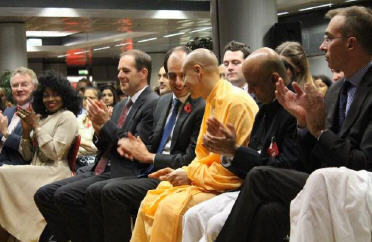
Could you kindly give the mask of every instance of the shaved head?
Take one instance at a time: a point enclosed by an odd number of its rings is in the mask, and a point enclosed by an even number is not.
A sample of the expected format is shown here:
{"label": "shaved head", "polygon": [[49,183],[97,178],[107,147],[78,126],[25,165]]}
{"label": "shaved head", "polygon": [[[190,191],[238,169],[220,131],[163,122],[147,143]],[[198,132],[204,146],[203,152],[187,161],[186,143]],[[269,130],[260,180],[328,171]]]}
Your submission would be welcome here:
{"label": "shaved head", "polygon": [[268,75],[276,71],[283,79],[286,84],[287,80],[286,70],[284,65],[279,55],[273,50],[265,47],[266,48],[261,48],[255,51],[249,56],[246,59],[243,64],[243,73],[246,78],[250,70],[254,69],[257,71],[261,72],[262,75]]}
{"label": "shaved head", "polygon": [[182,70],[184,74],[186,87],[189,89],[190,93],[193,98],[202,97],[206,99],[210,92],[219,80],[220,79],[219,74],[218,66],[218,62],[217,58],[212,51],[205,49],[196,49],[189,54],[184,61]]}
{"label": "shaved head", "polygon": [[279,77],[283,79],[286,84],[288,84],[287,76],[285,67],[278,54],[273,50],[269,48],[262,48],[257,50],[247,57],[244,62],[242,67],[244,76],[248,84],[248,90],[253,93],[262,103],[266,104],[272,102],[275,96],[275,84]]}
{"label": "shaved head", "polygon": [[187,57],[184,62],[183,69],[189,68],[190,66],[199,65],[204,69],[206,70],[219,72],[218,69],[218,62],[217,58],[213,52],[209,50],[205,49],[195,49],[197,50],[192,51]]}

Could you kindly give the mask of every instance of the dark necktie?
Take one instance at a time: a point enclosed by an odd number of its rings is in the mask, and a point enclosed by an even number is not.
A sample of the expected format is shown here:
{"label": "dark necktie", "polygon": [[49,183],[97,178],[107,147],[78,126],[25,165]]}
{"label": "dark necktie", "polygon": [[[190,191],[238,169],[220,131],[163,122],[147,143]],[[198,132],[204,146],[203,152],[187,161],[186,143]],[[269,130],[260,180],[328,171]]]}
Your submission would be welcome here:
{"label": "dark necktie", "polygon": [[341,89],[339,100],[339,116],[338,123],[339,127],[338,131],[340,130],[346,117],[346,110],[348,98],[348,92],[352,85],[349,81],[345,80],[343,85]]}
{"label": "dark necktie", "polygon": [[[108,155],[112,147],[110,144],[109,147],[107,147],[105,151],[102,155],[96,167],[95,168],[95,175],[99,175],[99,174],[103,173],[108,163],[109,159],[108,160]],[[133,103],[130,98],[124,107],[119,118],[117,125],[120,129],[122,127],[125,121],[129,110]]]}
{"label": "dark necktie", "polygon": [[120,129],[123,125],[126,119],[128,112],[128,111],[132,105],[133,103],[131,99],[129,99],[125,105],[119,118],[119,120],[117,124],[117,125]]}
{"label": "dark necktie", "polygon": [[[171,115],[168,120],[163,131],[163,134],[159,145],[157,150],[157,154],[158,154],[162,153],[168,140],[171,133],[175,124],[176,119],[178,112],[178,108],[181,102],[177,99],[173,99],[173,109]],[[153,164],[150,164],[149,166],[143,174],[139,175],[139,177],[144,177],[148,175],[151,171],[153,168]]]}
{"label": "dark necktie", "polygon": [[163,134],[159,145],[157,151],[157,153],[162,153],[162,152],[164,148],[173,129],[176,119],[178,113],[178,109],[180,102],[179,100],[175,98],[173,101],[173,109],[170,117],[167,122],[163,131]]}

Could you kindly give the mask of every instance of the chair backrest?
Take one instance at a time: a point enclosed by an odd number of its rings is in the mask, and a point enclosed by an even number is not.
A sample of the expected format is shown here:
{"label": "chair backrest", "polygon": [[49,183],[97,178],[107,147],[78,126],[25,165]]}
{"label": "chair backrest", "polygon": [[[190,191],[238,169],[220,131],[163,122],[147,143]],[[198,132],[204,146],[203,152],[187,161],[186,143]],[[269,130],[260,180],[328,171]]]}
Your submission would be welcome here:
{"label": "chair backrest", "polygon": [[78,151],[80,146],[81,136],[79,135],[77,135],[74,140],[70,148],[68,156],[68,161],[71,172],[72,172],[74,176],[76,172],[76,163]]}

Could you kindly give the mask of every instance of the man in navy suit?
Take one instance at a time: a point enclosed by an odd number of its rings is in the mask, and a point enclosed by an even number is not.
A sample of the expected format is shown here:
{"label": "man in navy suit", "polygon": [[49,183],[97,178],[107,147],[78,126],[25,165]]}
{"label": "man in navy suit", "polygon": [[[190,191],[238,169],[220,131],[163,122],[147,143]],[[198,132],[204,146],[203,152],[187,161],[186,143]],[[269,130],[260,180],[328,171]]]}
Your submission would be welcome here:
{"label": "man in navy suit", "polygon": [[15,113],[17,107],[21,107],[26,109],[30,106],[31,96],[38,83],[36,75],[32,70],[24,67],[19,67],[11,73],[11,78],[10,83],[13,97],[17,105],[4,110],[4,114],[0,112],[0,166],[4,164],[15,165],[24,165],[29,163],[24,161],[18,150],[22,135],[22,129],[20,119]]}

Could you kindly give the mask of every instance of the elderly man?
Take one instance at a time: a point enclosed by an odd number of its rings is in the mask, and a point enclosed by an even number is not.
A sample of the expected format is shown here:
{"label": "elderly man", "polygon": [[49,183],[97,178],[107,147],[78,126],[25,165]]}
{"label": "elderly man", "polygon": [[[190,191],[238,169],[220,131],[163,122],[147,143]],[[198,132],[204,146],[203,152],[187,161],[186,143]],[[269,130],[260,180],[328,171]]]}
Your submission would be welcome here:
{"label": "elderly man", "polygon": [[[221,131],[215,134],[205,136],[204,143],[211,152],[218,153],[223,155],[223,166],[238,176],[244,178],[247,173],[252,167],[266,165],[275,167],[290,168],[298,168],[298,148],[296,144],[297,129],[296,128],[296,119],[289,114],[278,102],[275,97],[275,84],[280,79],[289,82],[286,74],[286,70],[279,56],[272,50],[268,48],[262,48],[252,53],[243,63],[243,72],[249,87],[249,91],[254,93],[258,100],[263,104],[256,116],[251,135],[248,147],[240,147],[236,145],[235,129],[230,126],[225,126],[216,120],[211,120],[210,125],[217,126],[213,129]],[[240,191],[234,191],[221,194],[209,200],[199,204],[188,210],[184,216],[183,221],[183,241],[214,241],[227,218],[236,199]],[[243,223],[236,226],[245,226]]]}
{"label": "elderly man", "polygon": [[22,137],[22,129],[20,119],[17,115],[15,115],[17,107],[22,107],[20,108],[27,109],[30,105],[31,97],[33,92],[37,86],[38,82],[36,75],[32,70],[24,67],[19,67],[11,73],[11,78],[10,83],[13,97],[17,105],[13,107],[5,109],[3,115],[0,111],[0,147],[1,151],[0,156],[0,166],[4,164],[19,165],[23,165],[28,163],[22,159],[22,157],[18,151],[20,142]]}
{"label": "elderly man", "polygon": [[[320,49],[325,52],[325,56],[330,68],[344,71],[345,79],[339,81],[330,88],[325,98],[311,85],[305,85],[305,89],[301,90],[297,84],[292,84],[296,93],[294,93],[284,86],[282,80],[277,83],[277,98],[286,110],[296,117],[298,124],[307,130],[300,130],[302,153],[302,159],[309,172],[322,167],[346,166],[351,169],[358,170],[363,169],[372,170],[372,124],[371,120],[372,100],[372,85],[372,49],[370,44],[372,40],[372,13],[370,9],[362,7],[352,6],[352,7],[330,10],[326,16],[331,19],[328,26]],[[280,241],[289,231],[289,203],[302,189],[309,175],[301,172],[265,167],[259,167],[251,170],[248,174],[240,194],[221,232],[216,241]],[[306,225],[307,213],[303,213],[304,217],[299,216],[293,219],[299,221],[303,219]],[[313,241],[328,241],[321,238]],[[303,241],[296,237],[292,241]],[[237,224],[246,224],[238,227]],[[308,224],[314,222],[309,220]]]}
{"label": "elderly man", "polygon": [[196,156],[190,165],[174,170],[170,168],[166,168],[153,173],[149,177],[158,178],[162,181],[155,190],[149,191],[141,204],[132,236],[132,241],[174,241],[179,241],[182,236],[182,217],[187,209],[224,191],[238,188],[242,180],[221,165],[221,155],[208,151],[202,144],[203,136],[209,132],[213,132],[207,130],[207,119],[213,117],[225,124],[230,123],[236,130],[236,140],[238,145],[247,145],[255,114],[259,109],[252,98],[240,89],[232,86],[229,82],[219,79],[219,75],[217,58],[211,51],[204,49],[197,49],[189,54],[183,64],[183,72],[185,76],[185,83],[193,98],[200,97],[206,100],[206,106],[200,132],[195,150]]}

